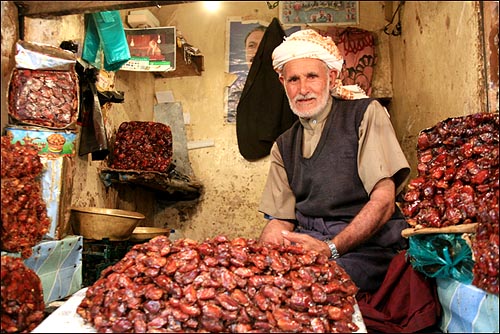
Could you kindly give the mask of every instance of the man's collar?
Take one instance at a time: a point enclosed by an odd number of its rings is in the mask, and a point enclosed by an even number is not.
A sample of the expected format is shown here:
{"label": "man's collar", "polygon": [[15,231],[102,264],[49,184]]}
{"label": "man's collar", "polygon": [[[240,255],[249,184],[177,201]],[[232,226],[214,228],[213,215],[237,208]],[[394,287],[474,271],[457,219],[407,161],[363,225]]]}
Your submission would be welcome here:
{"label": "man's collar", "polygon": [[299,120],[303,126],[307,129],[311,129],[317,125],[315,124],[322,123],[326,119],[330,112],[332,108],[333,98],[330,96],[326,105],[324,109],[318,114],[313,117],[309,118],[299,118]]}

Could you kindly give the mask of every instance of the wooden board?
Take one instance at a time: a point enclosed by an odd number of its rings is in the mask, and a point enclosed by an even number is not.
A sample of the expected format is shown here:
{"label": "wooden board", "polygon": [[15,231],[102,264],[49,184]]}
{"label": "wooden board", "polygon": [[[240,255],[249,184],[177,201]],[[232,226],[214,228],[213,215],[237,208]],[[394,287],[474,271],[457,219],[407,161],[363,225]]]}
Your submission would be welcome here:
{"label": "wooden board", "polygon": [[402,231],[402,236],[406,238],[410,236],[421,234],[427,234],[450,233],[474,233],[477,227],[477,223],[472,223],[470,224],[464,224],[444,227],[438,228],[407,228]]}
{"label": "wooden board", "polygon": [[178,172],[174,169],[169,174],[152,171],[119,170],[108,168],[103,168],[100,172],[100,178],[106,186],[116,183],[124,184],[125,183],[138,185],[161,192],[163,199],[171,199],[177,201],[188,201],[198,199],[203,191],[203,186],[200,182]]}
{"label": "wooden board", "polygon": [[171,5],[194,2],[195,1],[14,1],[14,3],[18,8],[19,16],[36,17],[46,18],[49,17],[65,15],[84,14],[96,12],[116,10],[130,9]]}

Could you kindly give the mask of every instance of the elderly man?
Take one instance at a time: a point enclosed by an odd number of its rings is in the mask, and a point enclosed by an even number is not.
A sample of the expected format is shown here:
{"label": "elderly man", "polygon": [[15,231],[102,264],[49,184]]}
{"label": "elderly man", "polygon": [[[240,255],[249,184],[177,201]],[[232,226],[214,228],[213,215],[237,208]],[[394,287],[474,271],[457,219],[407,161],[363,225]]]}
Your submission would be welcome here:
{"label": "elderly man", "polygon": [[273,65],[285,90],[292,110],[300,119],[277,139],[271,150],[271,166],[259,209],[269,221],[262,231],[259,241],[286,244],[295,243],[329,256],[342,266],[362,291],[368,292],[377,290],[382,283],[392,258],[401,250],[407,247],[406,240],[401,235],[401,231],[408,226],[394,200],[409,178],[410,168],[399,144],[387,112],[379,102],[366,96],[358,86],[342,86],[338,78],[342,68],[343,59],[331,38],[322,36],[312,29],[298,31],[290,36],[273,51]]}

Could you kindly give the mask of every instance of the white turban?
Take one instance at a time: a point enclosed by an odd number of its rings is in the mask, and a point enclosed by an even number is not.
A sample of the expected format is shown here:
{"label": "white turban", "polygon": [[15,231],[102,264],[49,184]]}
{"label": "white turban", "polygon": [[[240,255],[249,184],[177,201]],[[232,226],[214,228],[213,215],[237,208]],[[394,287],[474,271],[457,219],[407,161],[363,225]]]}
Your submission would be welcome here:
{"label": "white turban", "polygon": [[321,60],[327,64],[328,68],[332,69],[336,69],[340,76],[344,60],[336,45],[329,36],[324,37],[312,29],[307,29],[298,31],[285,38],[285,39],[279,46],[274,49],[272,56],[274,70],[279,73],[282,71],[284,64],[292,60],[304,58],[313,58]]}
{"label": "white turban", "polygon": [[[336,69],[339,78],[342,70],[344,60],[336,45],[329,36],[324,37],[312,29],[307,29],[295,32],[285,39],[279,46],[274,49],[272,56],[274,70],[280,75],[285,64],[291,60],[307,58],[319,59],[326,63],[329,69]],[[367,96],[363,89],[356,85],[343,86],[341,80],[337,79],[333,88],[330,93],[336,97],[348,100],[366,98]]]}

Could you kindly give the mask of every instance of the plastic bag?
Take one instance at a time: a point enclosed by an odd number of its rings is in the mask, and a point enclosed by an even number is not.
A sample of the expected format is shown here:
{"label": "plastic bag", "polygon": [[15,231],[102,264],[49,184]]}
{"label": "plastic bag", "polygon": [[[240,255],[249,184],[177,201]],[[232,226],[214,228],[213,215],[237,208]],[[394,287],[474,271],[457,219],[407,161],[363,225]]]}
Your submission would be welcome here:
{"label": "plastic bag", "polygon": [[[129,61],[131,57],[119,11],[105,11],[91,14],[87,23],[84,45],[82,54],[82,58],[97,68],[103,68],[107,71],[118,71],[123,65]],[[103,63],[101,63],[101,53],[103,53]]]}
{"label": "plastic bag", "polygon": [[430,277],[437,278],[450,278],[465,284],[471,284],[473,277],[472,271],[474,264],[472,257],[472,252],[470,247],[460,234],[450,233],[444,233],[442,234],[430,234],[414,235],[409,238],[409,248],[407,251],[407,256],[414,269]]}
{"label": "plastic bag", "polygon": [[75,56],[72,52],[55,47],[50,45],[19,40],[16,44],[16,54],[15,56],[16,68],[36,70],[63,70],[67,71],[73,69],[76,62]]}

